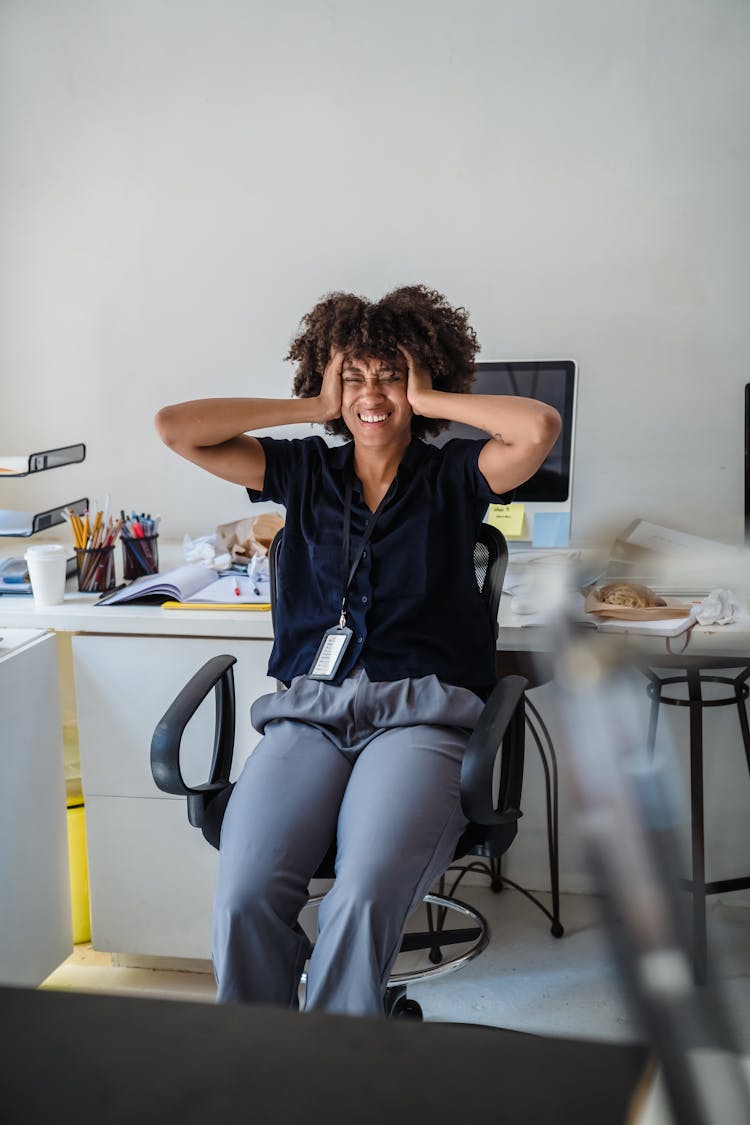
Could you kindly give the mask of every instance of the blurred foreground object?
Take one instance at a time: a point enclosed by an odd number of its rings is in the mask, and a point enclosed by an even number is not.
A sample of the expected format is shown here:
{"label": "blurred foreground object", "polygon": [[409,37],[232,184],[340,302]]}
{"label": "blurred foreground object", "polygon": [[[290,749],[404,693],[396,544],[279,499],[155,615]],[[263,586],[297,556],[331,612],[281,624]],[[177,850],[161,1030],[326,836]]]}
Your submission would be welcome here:
{"label": "blurred foreground object", "polygon": [[718,588],[711,591],[707,597],[701,602],[695,613],[696,621],[702,625],[717,624],[721,625],[728,624],[737,619],[739,612],[739,606],[735,597],[731,590]]}
{"label": "blurred foreground object", "polygon": [[704,596],[718,588],[727,588],[737,591],[741,600],[747,602],[750,597],[750,551],[746,547],[730,545],[641,520],[634,520],[613,542],[605,570],[598,580],[607,583],[624,582],[649,586],[658,594],[683,594]]}
{"label": "blurred foreground object", "polygon": [[614,645],[600,646],[593,635],[576,631],[568,620],[565,597],[561,597],[549,631],[555,658],[554,706],[559,730],[559,760],[576,808],[579,828],[604,899],[605,911],[620,972],[659,1063],[674,1125],[746,1125],[750,1120],[750,1093],[724,1005],[714,989],[696,988],[692,980],[685,895],[678,890],[676,858],[681,844],[678,819],[661,761],[649,754],[641,707],[642,681],[637,670],[625,662],[626,650]]}

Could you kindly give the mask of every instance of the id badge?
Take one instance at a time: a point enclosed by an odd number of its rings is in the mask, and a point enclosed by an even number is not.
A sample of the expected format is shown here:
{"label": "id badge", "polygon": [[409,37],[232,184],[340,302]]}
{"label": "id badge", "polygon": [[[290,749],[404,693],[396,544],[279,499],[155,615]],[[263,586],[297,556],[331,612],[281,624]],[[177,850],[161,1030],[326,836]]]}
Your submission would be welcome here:
{"label": "id badge", "polygon": [[344,625],[331,628],[326,631],[311,666],[308,677],[323,681],[330,681],[335,677],[351,640],[353,633],[352,629]]}

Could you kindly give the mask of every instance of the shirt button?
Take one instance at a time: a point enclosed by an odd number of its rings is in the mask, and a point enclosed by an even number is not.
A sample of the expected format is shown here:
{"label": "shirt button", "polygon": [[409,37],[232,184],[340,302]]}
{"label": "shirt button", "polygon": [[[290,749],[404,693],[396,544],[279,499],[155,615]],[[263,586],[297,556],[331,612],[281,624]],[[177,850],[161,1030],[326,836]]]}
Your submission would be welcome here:
{"label": "shirt button", "polygon": [[362,559],[366,559],[367,557],[367,553],[365,550],[362,555]]}
{"label": "shirt button", "polygon": [[365,594],[365,596],[362,596],[362,602],[363,604],[367,604],[368,600],[368,598]]}
{"label": "shirt button", "polygon": [[363,638],[362,636],[358,636],[357,638],[357,642],[358,644],[362,644],[363,642]]}

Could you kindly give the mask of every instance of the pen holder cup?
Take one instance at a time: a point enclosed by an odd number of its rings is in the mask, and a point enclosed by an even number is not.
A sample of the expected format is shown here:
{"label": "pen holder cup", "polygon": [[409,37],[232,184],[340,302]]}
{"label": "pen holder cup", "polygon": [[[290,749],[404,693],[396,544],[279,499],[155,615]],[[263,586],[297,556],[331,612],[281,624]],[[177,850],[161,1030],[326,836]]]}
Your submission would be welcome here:
{"label": "pen holder cup", "polygon": [[156,574],[159,570],[158,545],[158,535],[153,535],[140,538],[121,537],[123,564],[123,576],[125,580],[131,580],[146,575]]}
{"label": "pen holder cup", "polygon": [[114,546],[104,546],[97,548],[75,549],[78,586],[79,591],[87,593],[102,593],[112,589],[116,584],[115,573]]}

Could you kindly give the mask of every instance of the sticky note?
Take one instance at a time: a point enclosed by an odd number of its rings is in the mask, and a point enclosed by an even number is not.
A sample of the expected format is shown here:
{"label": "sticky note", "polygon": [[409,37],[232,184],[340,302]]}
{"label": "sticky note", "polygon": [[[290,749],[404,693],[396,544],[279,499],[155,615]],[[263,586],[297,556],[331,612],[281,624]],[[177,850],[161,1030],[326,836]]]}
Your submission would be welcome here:
{"label": "sticky note", "polygon": [[548,547],[565,547],[569,545],[570,517],[569,512],[538,512],[534,515],[532,531],[532,546],[541,548]]}
{"label": "sticky note", "polygon": [[529,538],[526,525],[525,504],[521,503],[512,503],[507,505],[491,504],[485,518],[486,522],[492,525],[502,532],[506,539],[520,539]]}

